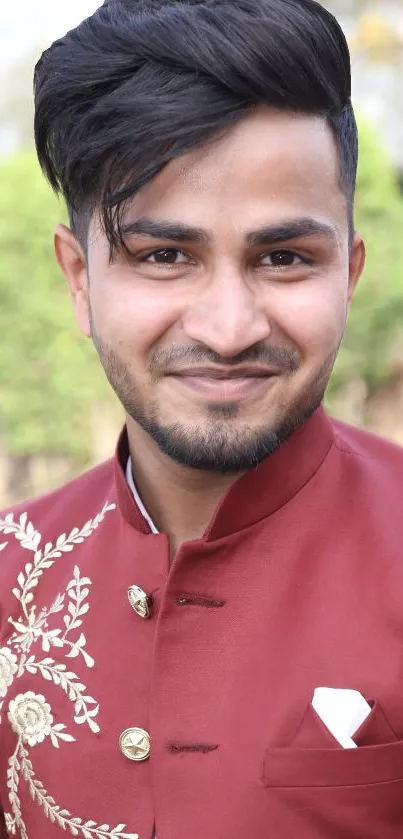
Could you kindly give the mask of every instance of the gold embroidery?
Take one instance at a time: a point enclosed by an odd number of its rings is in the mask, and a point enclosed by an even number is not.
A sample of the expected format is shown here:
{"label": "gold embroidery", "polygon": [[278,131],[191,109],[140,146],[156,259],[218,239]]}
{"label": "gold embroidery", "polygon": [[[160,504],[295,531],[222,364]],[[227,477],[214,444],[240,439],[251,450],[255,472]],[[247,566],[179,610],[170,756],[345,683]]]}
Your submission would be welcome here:
{"label": "gold embroidery", "polygon": [[[81,528],[74,528],[68,535],[61,534],[54,545],[50,542],[40,549],[41,535],[23,513],[16,522],[12,513],[0,520],[0,533],[12,534],[22,548],[33,553],[33,558],[17,576],[17,586],[11,590],[21,605],[21,615],[17,621],[8,618],[14,630],[5,647],[0,648],[0,712],[12,683],[26,672],[39,675],[46,681],[51,681],[63,691],[74,706],[73,719],[76,724],[86,724],[94,735],[100,731],[96,718],[100,707],[95,699],[87,694],[87,690],[80,677],[63,662],[57,662],[50,655],[40,659],[30,649],[40,643],[43,653],[49,653],[53,647],[62,649],[66,658],[80,659],[86,668],[94,667],[94,660],[86,649],[86,636],[81,630],[83,619],[90,607],[87,600],[92,580],[81,576],[78,566],[74,567],[73,577],[63,593],[59,593],[49,607],[42,608],[38,613],[35,603],[35,590],[42,575],[60,557],[88,538],[102,522],[108,512],[117,509],[115,504],[106,504],[100,513]],[[21,839],[29,839],[21,810],[19,788],[22,777],[27,784],[32,799],[43,808],[45,816],[53,823],[83,839],[138,839],[138,834],[124,833],[125,823],[112,828],[107,824],[98,825],[95,821],[72,816],[70,811],[58,805],[35,774],[28,749],[49,738],[54,748],[59,748],[60,742],[69,743],[75,742],[75,738],[65,730],[67,725],[54,722],[51,706],[44,695],[29,691],[18,695],[8,703],[7,714],[10,724],[18,739],[16,748],[8,762],[7,781],[11,813],[5,813],[6,826],[9,834],[14,835],[19,831]],[[62,612],[62,626],[49,629],[49,617]],[[8,545],[6,541],[0,545],[0,552]]]}

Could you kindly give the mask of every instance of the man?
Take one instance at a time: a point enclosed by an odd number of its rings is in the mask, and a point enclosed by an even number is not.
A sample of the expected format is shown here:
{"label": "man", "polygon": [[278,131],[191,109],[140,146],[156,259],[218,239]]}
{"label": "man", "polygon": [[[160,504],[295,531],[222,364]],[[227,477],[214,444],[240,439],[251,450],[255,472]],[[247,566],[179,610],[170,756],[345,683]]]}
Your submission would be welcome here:
{"label": "man", "polygon": [[66,197],[72,225],[55,230],[56,257],[67,280],[80,329],[93,340],[108,379],[125,410],[126,424],[114,458],[56,492],[1,515],[0,766],[3,836],[38,839],[71,835],[89,839],[178,839],[359,839],[397,839],[403,832],[403,454],[396,446],[327,418],[321,404],[344,332],[349,307],[364,264],[364,243],[354,228],[353,205],[357,158],[357,131],[350,99],[350,60],[345,38],[333,17],[313,0],[112,0],[45,52],[35,70],[36,138],[39,161],[53,188]]}

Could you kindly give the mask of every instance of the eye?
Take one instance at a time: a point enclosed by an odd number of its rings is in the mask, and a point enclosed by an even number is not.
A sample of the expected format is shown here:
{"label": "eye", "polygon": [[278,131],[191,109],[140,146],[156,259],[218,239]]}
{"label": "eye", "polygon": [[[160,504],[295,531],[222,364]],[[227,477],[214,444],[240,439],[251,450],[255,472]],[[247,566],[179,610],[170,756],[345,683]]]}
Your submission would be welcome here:
{"label": "eye", "polygon": [[296,267],[297,265],[306,264],[306,261],[304,260],[293,251],[285,250],[276,250],[264,255],[261,260],[261,265],[269,265],[270,267],[283,268]]}
{"label": "eye", "polygon": [[186,263],[188,259],[185,253],[178,249],[170,248],[164,248],[148,254],[142,257],[140,261],[150,264],[167,265],[177,265]]}

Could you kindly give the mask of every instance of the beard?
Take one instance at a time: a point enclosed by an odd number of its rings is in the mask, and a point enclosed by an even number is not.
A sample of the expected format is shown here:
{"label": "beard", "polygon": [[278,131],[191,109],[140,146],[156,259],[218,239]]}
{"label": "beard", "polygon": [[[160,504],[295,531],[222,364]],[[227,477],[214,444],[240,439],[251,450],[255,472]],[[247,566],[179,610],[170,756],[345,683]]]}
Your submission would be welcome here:
{"label": "beard", "polygon": [[[158,405],[154,402],[145,407],[140,391],[128,367],[110,346],[106,346],[92,327],[92,338],[108,380],[128,416],[144,430],[164,454],[180,465],[202,471],[225,474],[234,474],[250,470],[274,453],[298,429],[309,419],[322,403],[338,350],[327,357],[307,392],[297,398],[276,425],[261,424],[252,428],[245,423],[234,423],[241,410],[240,404],[216,403],[207,404],[207,417],[199,423],[178,421],[166,425],[160,417]],[[179,365],[189,361],[199,365],[207,363],[233,367],[237,364],[255,362],[278,365],[290,377],[300,366],[299,356],[294,349],[251,347],[235,359],[223,359],[205,346],[194,346],[186,349],[182,347],[154,351],[150,361],[150,375],[154,384],[174,364]]]}

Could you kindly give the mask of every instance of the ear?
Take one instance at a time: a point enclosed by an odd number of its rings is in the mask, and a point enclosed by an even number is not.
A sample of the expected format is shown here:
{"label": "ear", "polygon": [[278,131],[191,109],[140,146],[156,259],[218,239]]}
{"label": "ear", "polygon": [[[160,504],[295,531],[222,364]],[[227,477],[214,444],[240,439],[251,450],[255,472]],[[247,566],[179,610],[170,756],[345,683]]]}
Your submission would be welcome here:
{"label": "ear", "polygon": [[69,288],[77,322],[84,335],[90,337],[91,333],[89,311],[89,288],[87,262],[86,256],[78,240],[71,230],[63,224],[59,224],[55,229],[54,243],[56,259],[67,281]]}
{"label": "ear", "polygon": [[366,251],[364,242],[357,232],[355,233],[350,252],[349,265],[348,303],[350,307],[358,283],[364,269],[366,258]]}

